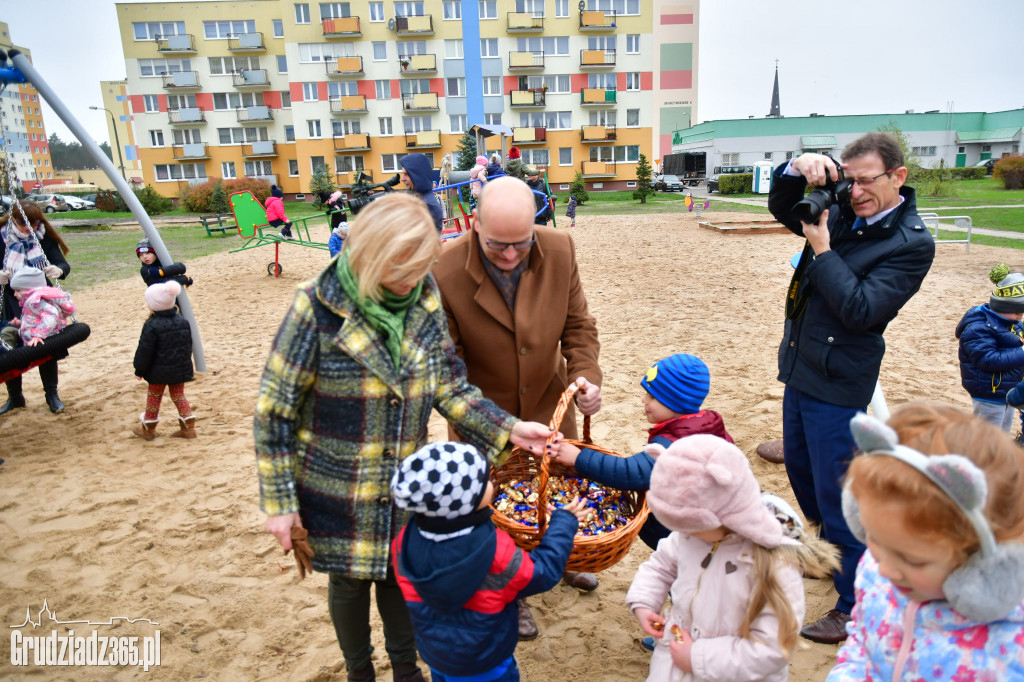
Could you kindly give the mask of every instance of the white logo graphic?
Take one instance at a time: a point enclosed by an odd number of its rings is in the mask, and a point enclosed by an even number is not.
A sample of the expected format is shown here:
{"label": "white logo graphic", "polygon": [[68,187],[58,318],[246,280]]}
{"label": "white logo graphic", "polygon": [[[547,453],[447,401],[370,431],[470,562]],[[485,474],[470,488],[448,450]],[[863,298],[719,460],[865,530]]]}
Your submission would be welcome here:
{"label": "white logo graphic", "polygon": [[51,625],[72,626],[110,626],[121,623],[160,626],[148,618],[111,617],[106,621],[95,622],[87,620],[60,620],[45,600],[33,621],[31,607],[27,607],[25,619],[20,625],[11,625],[11,664],[15,666],[27,666],[31,664],[42,667],[53,666],[141,666],[143,670],[148,672],[151,666],[160,666],[160,630],[156,629],[152,636],[127,636],[117,637],[101,635],[94,629],[87,635],[76,635],[74,629],[67,628],[66,634],[60,634],[53,628],[48,635],[29,635],[22,628],[40,628],[47,620]]}

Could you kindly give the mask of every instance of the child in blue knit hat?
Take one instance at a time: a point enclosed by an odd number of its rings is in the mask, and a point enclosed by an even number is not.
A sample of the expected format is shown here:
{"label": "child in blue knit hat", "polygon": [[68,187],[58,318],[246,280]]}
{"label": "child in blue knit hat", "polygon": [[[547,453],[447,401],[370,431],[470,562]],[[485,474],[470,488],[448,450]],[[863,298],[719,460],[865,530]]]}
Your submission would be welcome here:
{"label": "child in blue knit hat", "polygon": [[[732,439],[725,429],[722,418],[717,412],[701,409],[709,391],[710,377],[707,365],[698,357],[688,354],[676,354],[656,362],[639,381],[645,392],[642,399],[647,420],[650,424],[648,443],[658,443],[667,448],[674,441],[685,436],[700,434],[714,435],[732,443]],[[563,440],[555,459],[562,464],[575,467],[580,476],[620,490],[648,490],[654,459],[644,451],[626,458],[606,454],[586,448],[581,449]],[[655,519],[652,513],[638,535],[652,550],[657,547],[658,541],[672,533]]]}

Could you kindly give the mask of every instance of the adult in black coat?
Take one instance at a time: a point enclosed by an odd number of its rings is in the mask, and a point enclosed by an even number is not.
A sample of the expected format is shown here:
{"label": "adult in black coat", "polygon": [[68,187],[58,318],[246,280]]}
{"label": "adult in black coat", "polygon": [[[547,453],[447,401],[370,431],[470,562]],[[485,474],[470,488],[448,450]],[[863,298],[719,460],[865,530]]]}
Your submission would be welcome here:
{"label": "adult in black coat", "polygon": [[[47,219],[42,211],[34,202],[20,201],[7,213],[0,217],[0,282],[3,288],[2,309],[0,316],[0,326],[21,315],[21,307],[9,285],[10,276],[23,267],[30,266],[43,270],[50,284],[57,279],[64,279],[72,269],[65,258],[70,249]],[[68,352],[64,350],[38,368],[47,404],[53,414],[63,412],[65,407],[58,394],[58,361],[68,356]],[[0,416],[14,409],[26,407],[26,403],[22,390],[22,376],[6,381],[8,399],[0,409]]]}

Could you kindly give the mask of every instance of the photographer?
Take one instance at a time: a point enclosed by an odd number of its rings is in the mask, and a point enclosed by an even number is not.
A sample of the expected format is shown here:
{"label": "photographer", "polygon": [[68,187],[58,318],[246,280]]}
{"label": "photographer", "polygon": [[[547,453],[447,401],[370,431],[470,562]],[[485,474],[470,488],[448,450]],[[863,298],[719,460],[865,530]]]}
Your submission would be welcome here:
{"label": "photographer", "polygon": [[[783,436],[785,463],[791,486],[807,520],[822,527],[822,536],[842,551],[842,571],[833,575],[839,598],[835,608],[801,630],[801,635],[816,642],[837,643],[844,640],[854,600],[854,575],[864,547],[850,532],[841,510],[841,486],[855,446],[848,423],[858,411],[866,411],[876,384],[885,347],[882,335],[887,325],[919,288],[934,258],[934,242],[917,213],[914,190],[904,185],[908,172],[899,143],[891,134],[867,133],[845,148],[839,166],[830,156],[808,153],[776,169],[769,197],[769,209],[789,230],[808,239],[787,293],[785,330],[779,352],[779,380],[786,384],[783,406]],[[807,183],[820,188],[804,199]]]}
{"label": "photographer", "polygon": [[402,167],[401,181],[407,189],[420,195],[427,207],[439,234],[442,230],[443,224],[443,214],[441,206],[433,191],[433,181],[431,177],[432,168],[429,159],[423,153],[412,153],[402,157],[399,162]]}

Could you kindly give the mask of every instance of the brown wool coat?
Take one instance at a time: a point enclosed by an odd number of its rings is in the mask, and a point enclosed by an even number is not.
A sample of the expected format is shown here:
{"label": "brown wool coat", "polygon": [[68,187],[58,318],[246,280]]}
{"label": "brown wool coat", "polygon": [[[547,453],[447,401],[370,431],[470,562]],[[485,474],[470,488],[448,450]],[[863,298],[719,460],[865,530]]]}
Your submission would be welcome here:
{"label": "brown wool coat", "polygon": [[[604,378],[598,363],[600,346],[594,317],[590,314],[580,280],[573,243],[569,234],[538,226],[527,269],[521,277],[513,315],[483,267],[477,233],[473,230],[447,247],[433,269],[458,355],[466,361],[469,381],[503,409],[523,419],[548,423],[569,379],[581,376],[599,386]],[[577,438],[576,413],[571,405],[560,429],[567,438]]]}

